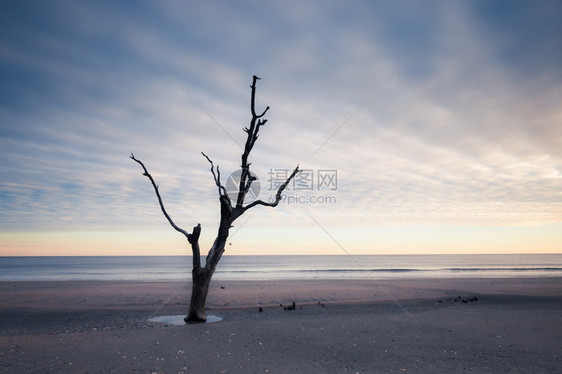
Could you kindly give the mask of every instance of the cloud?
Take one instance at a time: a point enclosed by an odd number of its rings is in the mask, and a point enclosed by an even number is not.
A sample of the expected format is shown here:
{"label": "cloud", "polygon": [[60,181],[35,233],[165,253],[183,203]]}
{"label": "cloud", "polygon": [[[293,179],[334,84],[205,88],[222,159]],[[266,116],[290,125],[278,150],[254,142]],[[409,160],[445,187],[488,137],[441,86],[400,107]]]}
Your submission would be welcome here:
{"label": "cloud", "polygon": [[[4,24],[0,46],[3,57],[2,79],[6,84],[0,108],[0,197],[2,230],[129,230],[166,227],[149,184],[128,156],[131,151],[145,162],[161,187],[162,194],[173,217],[187,228],[201,221],[206,227],[216,224],[218,213],[216,190],[201,150],[219,164],[225,175],[239,167],[243,130],[249,119],[249,86],[252,73],[260,75],[257,100],[259,107],[272,106],[252,157],[253,167],[263,181],[271,168],[292,168],[298,163],[309,169],[329,168],[338,170],[337,204],[305,206],[333,227],[420,224],[513,224],[561,221],[562,144],[559,51],[551,49],[562,38],[547,5],[530,13],[467,3],[396,4],[359,2],[351,6],[339,2],[291,4],[251,2],[240,4],[142,3],[135,10],[122,3],[75,3],[64,10],[55,5],[24,8],[3,4],[11,19]],[[294,207],[283,206],[276,210],[262,209],[248,225],[316,225]],[[530,26],[545,25],[527,34],[518,29],[518,19]],[[519,39],[528,53],[516,53]]]}

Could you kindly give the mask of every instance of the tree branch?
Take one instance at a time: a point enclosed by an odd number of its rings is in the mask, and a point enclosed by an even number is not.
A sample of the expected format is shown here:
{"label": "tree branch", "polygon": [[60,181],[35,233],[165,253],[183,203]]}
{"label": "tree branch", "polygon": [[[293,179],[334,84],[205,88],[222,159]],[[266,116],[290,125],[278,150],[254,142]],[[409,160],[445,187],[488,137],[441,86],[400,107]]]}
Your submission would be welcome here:
{"label": "tree branch", "polygon": [[188,240],[192,247],[193,259],[193,270],[197,269],[201,267],[200,252],[200,248],[198,242],[201,230],[201,226],[199,223],[198,225],[194,227],[192,233],[188,238]]}
{"label": "tree branch", "polygon": [[164,215],[172,227],[177,231],[185,235],[189,242],[191,243],[190,234],[176,225],[168,214],[165,208],[157,186],[153,178],[147,170],[144,164],[139,160],[135,158],[134,154],[131,153],[130,158],[139,164],[140,164],[144,171],[143,175],[149,179],[153,186],[158,199],[159,204],[162,211]]}
{"label": "tree branch", "polygon": [[292,173],[282,185],[278,188],[274,202],[270,203],[271,202],[266,202],[259,200],[254,201],[242,209],[241,215],[247,210],[257,205],[261,205],[271,207],[277,206],[282,197],[282,193],[287,186],[297,173],[301,171],[298,166],[292,171]]}
{"label": "tree branch", "polygon": [[251,163],[248,163],[248,158],[259,136],[260,127],[267,123],[267,119],[262,119],[269,109],[269,105],[259,116],[256,112],[255,105],[256,82],[261,78],[254,75],[251,87],[251,111],[252,117],[249,128],[247,127],[243,129],[247,134],[247,138],[245,144],[244,151],[241,157],[241,165],[242,173],[241,173],[236,204],[236,208],[239,210],[243,209],[243,205],[244,199],[251,186],[251,185],[255,178],[251,176],[250,167]]}
{"label": "tree branch", "polygon": [[201,152],[201,153],[208,161],[211,165],[211,171],[213,175],[214,180],[219,192],[219,196],[225,196],[230,201],[226,188],[221,184],[220,179],[220,172],[218,164],[216,170],[217,170],[216,174],[214,168],[214,164],[213,162],[205,153]]}

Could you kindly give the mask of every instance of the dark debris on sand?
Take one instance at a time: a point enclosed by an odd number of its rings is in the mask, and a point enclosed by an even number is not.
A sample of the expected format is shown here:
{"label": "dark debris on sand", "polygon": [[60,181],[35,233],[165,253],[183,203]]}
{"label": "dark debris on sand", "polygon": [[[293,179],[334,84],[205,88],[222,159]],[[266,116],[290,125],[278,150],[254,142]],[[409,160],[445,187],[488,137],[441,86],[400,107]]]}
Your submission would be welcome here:
{"label": "dark debris on sand", "polygon": [[463,297],[459,296],[457,297],[452,297],[454,298],[449,297],[446,299],[440,299],[436,300],[438,304],[439,303],[457,303],[455,302],[463,303],[467,304],[468,303],[478,302],[478,297]]}

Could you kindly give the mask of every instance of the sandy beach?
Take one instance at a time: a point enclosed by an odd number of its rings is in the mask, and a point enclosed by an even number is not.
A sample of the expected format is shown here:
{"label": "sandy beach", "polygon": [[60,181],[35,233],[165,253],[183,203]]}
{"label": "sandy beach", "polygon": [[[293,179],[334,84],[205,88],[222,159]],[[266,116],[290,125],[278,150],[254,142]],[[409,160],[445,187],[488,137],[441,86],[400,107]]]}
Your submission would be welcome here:
{"label": "sandy beach", "polygon": [[[208,301],[209,314],[223,318],[221,322],[179,326],[148,321],[151,317],[186,314],[190,285],[185,282],[109,282],[77,281],[55,282],[0,282],[0,373],[70,373],[137,372],[144,373],[435,373],[557,373],[562,365],[562,278],[463,279],[223,281],[212,283]],[[296,310],[285,310],[293,301],[296,305]]]}

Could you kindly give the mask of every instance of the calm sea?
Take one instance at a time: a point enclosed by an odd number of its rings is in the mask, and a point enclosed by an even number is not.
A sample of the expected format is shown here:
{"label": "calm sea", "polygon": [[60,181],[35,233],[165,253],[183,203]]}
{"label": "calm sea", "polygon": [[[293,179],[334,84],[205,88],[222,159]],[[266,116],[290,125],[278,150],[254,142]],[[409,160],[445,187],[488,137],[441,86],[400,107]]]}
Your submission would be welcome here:
{"label": "calm sea", "polygon": [[[219,279],[247,280],[302,279],[321,278],[325,279],[378,278],[403,278],[414,277],[431,278],[486,277],[562,277],[562,254],[520,254],[516,255],[371,255],[345,256],[341,255],[327,256],[224,256],[218,266],[214,278]],[[191,267],[191,256],[146,256],[124,257],[0,257],[0,281],[40,280],[44,281],[65,280],[140,280],[149,281],[190,279]]]}

